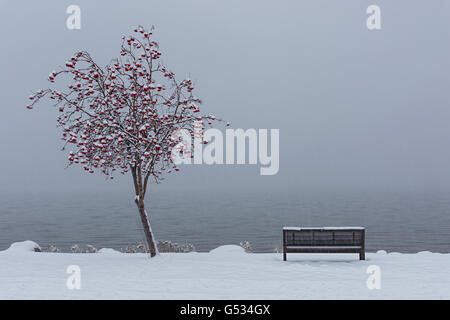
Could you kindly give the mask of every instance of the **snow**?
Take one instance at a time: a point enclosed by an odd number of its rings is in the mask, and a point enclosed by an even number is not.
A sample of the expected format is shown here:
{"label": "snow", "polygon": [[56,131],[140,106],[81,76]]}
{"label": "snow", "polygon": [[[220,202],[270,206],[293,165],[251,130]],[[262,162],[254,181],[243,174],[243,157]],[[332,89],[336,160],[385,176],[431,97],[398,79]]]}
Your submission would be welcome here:
{"label": "snow", "polygon": [[110,248],[103,248],[99,250],[98,249],[98,253],[111,254],[121,254],[121,252]]}
{"label": "snow", "polygon": [[6,251],[10,253],[33,252],[35,252],[35,249],[41,250],[40,246],[36,243],[32,241],[28,240],[25,241],[21,242],[17,242],[10,245],[10,246]]}
{"label": "snow", "polygon": [[245,249],[239,246],[235,245],[225,245],[214,249],[209,252],[210,254],[227,255],[231,254],[232,255],[246,254]]}
{"label": "snow", "polygon": [[[366,254],[367,261],[358,261],[358,254],[288,254],[288,261],[282,261],[282,254],[277,253],[259,254],[245,253],[242,248],[232,245],[222,246],[207,253],[163,253],[151,259],[147,254],[128,254],[109,249],[102,249],[97,253],[84,254],[33,252],[35,243],[27,241],[13,244],[8,250],[0,251],[0,299],[450,299],[450,254],[423,252],[415,254],[388,253],[384,251]],[[381,273],[381,289],[367,289],[368,266],[379,266]],[[67,268],[74,265],[80,267],[81,289],[68,289],[66,285],[68,277]]]}

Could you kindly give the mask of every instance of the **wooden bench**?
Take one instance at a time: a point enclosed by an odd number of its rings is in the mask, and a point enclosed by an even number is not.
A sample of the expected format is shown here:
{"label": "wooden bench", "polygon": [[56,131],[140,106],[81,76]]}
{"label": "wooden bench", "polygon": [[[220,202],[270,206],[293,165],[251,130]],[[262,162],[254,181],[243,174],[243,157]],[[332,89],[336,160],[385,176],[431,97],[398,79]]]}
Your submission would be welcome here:
{"label": "wooden bench", "polygon": [[287,257],[287,253],[359,253],[360,260],[365,260],[365,228],[361,227],[335,227],[313,228],[283,227],[283,260],[286,261]]}

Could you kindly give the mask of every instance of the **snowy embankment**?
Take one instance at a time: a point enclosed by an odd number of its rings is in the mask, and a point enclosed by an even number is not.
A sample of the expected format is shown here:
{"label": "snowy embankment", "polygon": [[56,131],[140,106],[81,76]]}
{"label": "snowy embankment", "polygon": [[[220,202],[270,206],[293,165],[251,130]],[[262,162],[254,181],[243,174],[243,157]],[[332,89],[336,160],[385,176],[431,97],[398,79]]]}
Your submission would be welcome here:
{"label": "snowy embankment", "polygon": [[[426,252],[414,254],[384,253],[367,253],[367,261],[359,261],[357,254],[288,254],[288,262],[283,262],[281,254],[249,254],[237,246],[222,246],[208,253],[164,253],[152,259],[144,254],[127,254],[108,249],[92,254],[47,253],[33,252],[34,242],[28,241],[14,244],[7,250],[0,252],[0,299],[7,299],[445,299],[450,299],[450,254],[443,254]],[[69,265],[79,266],[81,289],[68,289],[66,283],[69,276],[66,272]],[[369,276],[367,269],[371,264],[379,267],[381,288],[369,290],[366,283]]]}

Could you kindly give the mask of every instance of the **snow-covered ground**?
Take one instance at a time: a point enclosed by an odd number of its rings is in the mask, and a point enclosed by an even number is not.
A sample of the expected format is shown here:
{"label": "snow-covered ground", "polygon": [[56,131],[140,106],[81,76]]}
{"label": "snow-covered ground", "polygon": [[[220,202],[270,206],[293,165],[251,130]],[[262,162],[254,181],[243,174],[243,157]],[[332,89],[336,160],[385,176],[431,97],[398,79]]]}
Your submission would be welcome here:
{"label": "snow-covered ground", "polygon": [[[415,254],[405,254],[380,252],[366,254],[367,261],[358,261],[358,254],[288,254],[288,262],[283,262],[281,254],[247,254],[239,246],[222,246],[208,253],[164,253],[150,260],[146,254],[125,254],[108,249],[94,254],[44,253],[32,252],[34,244],[30,242],[15,243],[10,249],[0,252],[0,299],[7,299],[450,299],[450,254],[423,252]],[[70,275],[66,272],[69,265],[80,266],[80,289],[68,289],[66,282]],[[369,276],[366,269],[372,265],[379,266],[381,288],[369,290],[366,283]]]}

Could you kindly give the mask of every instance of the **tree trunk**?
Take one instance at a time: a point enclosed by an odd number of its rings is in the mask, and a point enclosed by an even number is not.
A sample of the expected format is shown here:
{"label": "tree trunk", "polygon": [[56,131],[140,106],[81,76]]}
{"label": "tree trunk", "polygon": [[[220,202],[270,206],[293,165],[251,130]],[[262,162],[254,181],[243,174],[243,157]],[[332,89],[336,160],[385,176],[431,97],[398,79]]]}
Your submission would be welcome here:
{"label": "tree trunk", "polygon": [[152,232],[149,220],[144,204],[144,199],[147,188],[148,178],[145,178],[143,183],[140,168],[131,167],[131,171],[136,195],[135,200],[141,219],[143,226],[146,239],[151,257],[154,257],[158,252],[156,243],[154,238]]}
{"label": "tree trunk", "polygon": [[146,239],[150,253],[150,256],[153,257],[157,254],[157,249],[150,225],[149,219],[144,206],[144,200],[137,196],[135,201],[140,215],[143,226]]}

